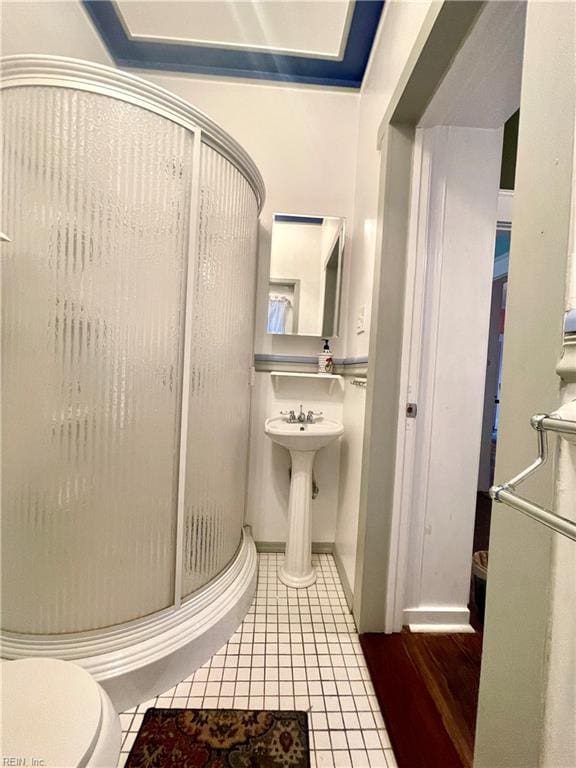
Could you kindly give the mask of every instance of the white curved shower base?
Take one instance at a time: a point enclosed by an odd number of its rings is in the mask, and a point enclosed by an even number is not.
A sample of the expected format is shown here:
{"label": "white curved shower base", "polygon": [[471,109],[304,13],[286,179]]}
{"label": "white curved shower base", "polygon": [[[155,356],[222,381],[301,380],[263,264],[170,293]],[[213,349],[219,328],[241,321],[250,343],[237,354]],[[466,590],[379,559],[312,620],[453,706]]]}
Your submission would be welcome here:
{"label": "white curved shower base", "polygon": [[91,673],[107,692],[118,712],[139,704],[165,691],[190,675],[227,642],[247,613],[255,593],[257,568],[256,549],[248,528],[245,526],[239,551],[228,567],[204,588],[182,602],[180,607],[167,609],[152,616],[108,629],[84,633],[53,636],[27,635],[8,633],[2,634],[2,654],[5,659],[40,657],[58,658],[73,661]]}

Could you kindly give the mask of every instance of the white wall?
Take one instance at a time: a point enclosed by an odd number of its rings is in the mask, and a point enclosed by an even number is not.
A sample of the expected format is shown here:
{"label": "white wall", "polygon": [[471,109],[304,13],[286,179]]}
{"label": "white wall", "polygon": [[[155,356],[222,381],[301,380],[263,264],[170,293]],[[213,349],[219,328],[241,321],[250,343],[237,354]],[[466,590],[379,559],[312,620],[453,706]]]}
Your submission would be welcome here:
{"label": "white wall", "polygon": [[[548,663],[544,707],[542,765],[546,768],[559,768],[576,765],[576,658],[575,623],[573,607],[574,591],[576,584],[576,542],[557,534],[554,538],[553,551],[549,627],[546,656]],[[575,507],[576,489],[576,445],[561,438],[556,485],[556,512],[566,518],[576,521]],[[562,393],[562,400],[566,403],[576,400],[576,367],[572,367],[568,381]],[[565,418],[576,419],[576,408],[571,405],[571,413],[565,414]]]}
{"label": "white wall", "polygon": [[30,0],[19,2],[15,0],[6,0],[0,4],[0,54],[4,56],[30,53],[56,55],[84,59],[107,65],[113,65],[112,59],[82,5],[78,2],[56,2],[49,0],[37,2]]}
{"label": "white wall", "polygon": [[[575,626],[573,607],[574,588],[576,584],[576,542],[556,535],[553,553],[553,574],[550,619],[551,628],[548,640],[548,676],[546,688],[542,762],[548,768],[562,768],[563,764],[576,765],[576,657]],[[567,519],[576,520],[576,445],[574,440],[560,439],[555,511]],[[576,311],[576,109],[574,112],[575,128],[574,132],[575,142],[573,157],[571,223],[570,230],[566,309],[573,315]],[[571,403],[568,407],[571,412],[563,414],[565,418],[576,419],[576,350],[573,345],[565,344],[562,360],[557,370],[562,379],[561,399],[564,404]]]}
{"label": "white wall", "polygon": [[[344,278],[348,293],[343,326],[346,330],[346,358],[367,357],[369,337],[375,252],[380,160],[376,139],[379,126],[430,6],[430,1],[400,2],[396,0],[388,0],[385,6],[378,34],[360,96],[356,169],[354,236],[353,248],[345,263]],[[350,586],[353,591],[356,556],[365,400],[366,391],[346,383],[343,415],[345,432],[343,439],[339,502],[336,531],[335,550]],[[358,334],[356,330],[356,320],[359,309],[365,305],[365,332]]]}
{"label": "white wall", "polygon": [[[545,765],[558,768],[565,762],[576,765],[576,644],[574,640],[574,627],[573,600],[576,581],[576,547],[574,542],[561,537],[556,537],[552,594],[551,629],[549,640],[549,664],[545,706],[543,761]],[[576,478],[576,445],[561,440],[559,466],[556,489],[556,511],[569,519],[575,520]],[[574,148],[572,160],[572,193],[571,220],[568,251],[567,294],[566,309],[573,317],[576,312],[576,109],[574,109]],[[563,358],[557,371],[561,377],[564,385],[561,394],[563,404],[576,401],[576,347],[565,344]],[[572,408],[571,418],[576,420],[576,414]]]}
{"label": "white wall", "polygon": [[[576,89],[574,66],[576,54],[576,6],[572,3],[528,2],[527,7],[514,204],[514,228],[511,245],[503,362],[502,405],[496,460],[496,483],[504,483],[534,460],[537,442],[529,421],[533,414],[556,408],[562,395],[556,368],[562,352],[563,320],[567,294],[567,258],[574,248],[569,226],[573,210]],[[485,626],[474,758],[474,768],[533,766],[562,768],[574,765],[574,692],[576,688],[574,601],[574,541],[555,552],[554,540],[560,538],[538,523],[503,505],[493,505]],[[520,487],[517,493],[538,505],[552,509],[555,486],[558,513],[573,517],[575,487],[568,460],[561,469],[553,459]],[[573,384],[576,368],[569,358],[562,376]],[[551,436],[552,450],[558,439]]]}
{"label": "white wall", "polygon": [[[555,536],[553,548],[550,621],[550,630],[547,642],[548,665],[544,709],[544,730],[541,764],[547,768],[560,768],[576,765],[576,647],[573,602],[576,583],[576,543],[562,536]],[[560,438],[554,507],[557,513],[576,522],[576,441]],[[569,230],[566,310],[573,315],[576,311],[576,105],[572,91],[572,118],[574,122],[574,149],[572,159],[571,222]],[[561,400],[564,405],[564,417],[576,421],[576,348],[565,339],[564,351],[557,372],[562,379]],[[572,37],[572,58],[576,51],[576,36]],[[573,29],[576,30],[576,17],[573,16]]]}

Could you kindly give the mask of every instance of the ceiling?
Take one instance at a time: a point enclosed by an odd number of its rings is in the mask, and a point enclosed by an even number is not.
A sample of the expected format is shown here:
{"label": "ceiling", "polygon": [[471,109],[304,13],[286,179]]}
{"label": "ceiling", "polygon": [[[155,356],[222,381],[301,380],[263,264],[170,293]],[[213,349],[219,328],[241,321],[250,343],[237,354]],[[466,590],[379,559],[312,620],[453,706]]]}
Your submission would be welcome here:
{"label": "ceiling", "polygon": [[193,73],[221,77],[236,77],[358,89],[361,84],[385,0],[83,0],[84,5],[117,65],[124,67]]}

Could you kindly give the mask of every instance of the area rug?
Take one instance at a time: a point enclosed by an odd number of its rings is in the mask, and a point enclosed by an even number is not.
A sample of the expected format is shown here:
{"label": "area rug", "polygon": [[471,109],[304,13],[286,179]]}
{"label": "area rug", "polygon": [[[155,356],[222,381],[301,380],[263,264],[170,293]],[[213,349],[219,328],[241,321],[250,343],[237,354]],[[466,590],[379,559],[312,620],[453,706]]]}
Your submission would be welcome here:
{"label": "area rug", "polygon": [[124,768],[310,768],[307,713],[295,711],[258,711],[215,709],[161,709],[149,708],[145,716]]}

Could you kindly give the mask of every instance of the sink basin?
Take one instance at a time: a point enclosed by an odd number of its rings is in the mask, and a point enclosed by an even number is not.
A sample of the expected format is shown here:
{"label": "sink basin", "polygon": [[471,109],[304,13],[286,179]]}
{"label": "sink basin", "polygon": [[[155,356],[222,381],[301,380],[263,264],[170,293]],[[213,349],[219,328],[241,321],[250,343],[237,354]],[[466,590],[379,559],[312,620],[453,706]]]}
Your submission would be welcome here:
{"label": "sink basin", "polygon": [[266,420],[264,425],[265,433],[276,443],[292,451],[317,451],[342,435],[344,431],[343,425],[335,420],[322,418],[312,423],[290,423],[283,417],[271,417]]}

